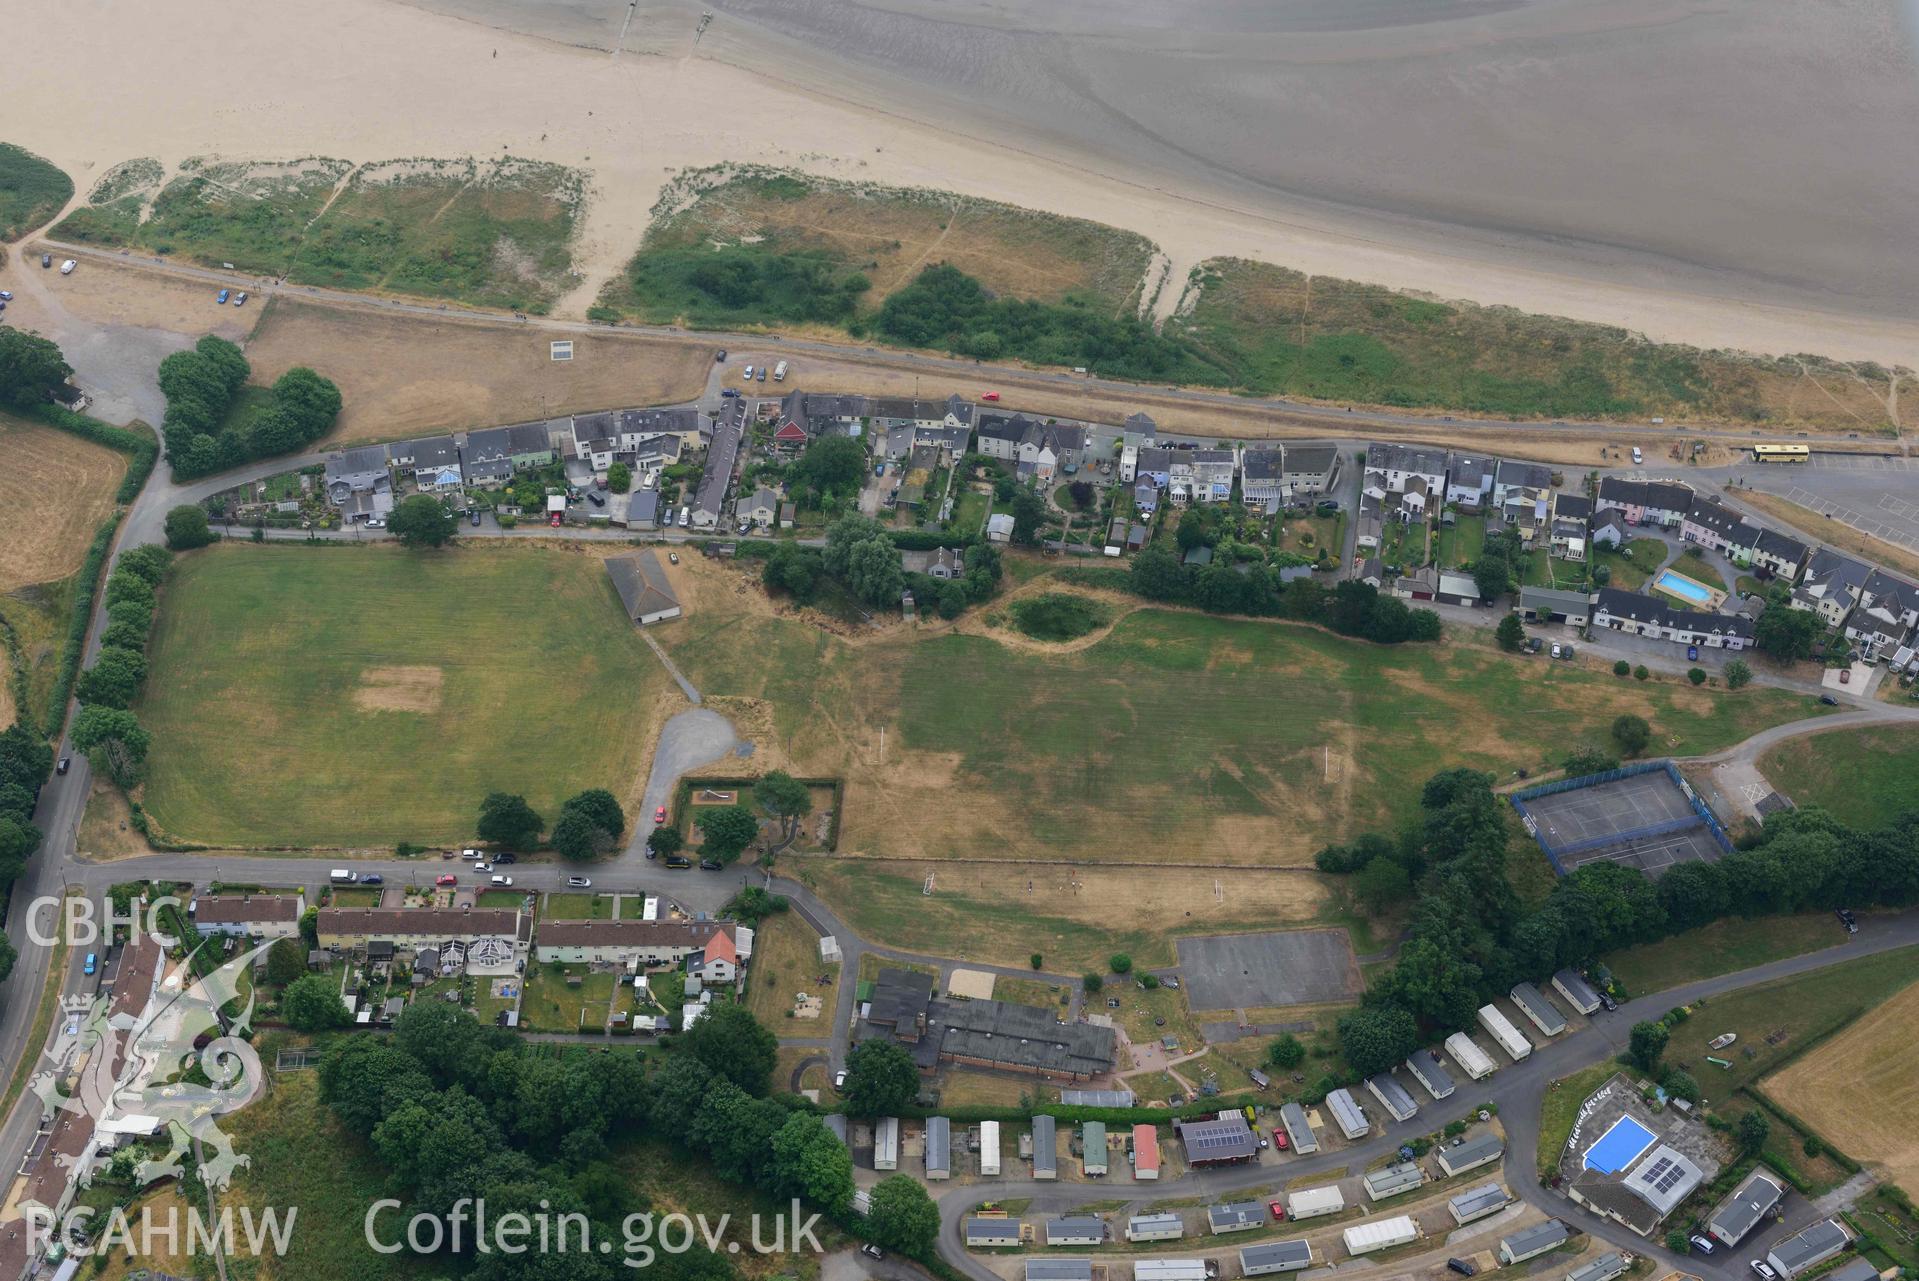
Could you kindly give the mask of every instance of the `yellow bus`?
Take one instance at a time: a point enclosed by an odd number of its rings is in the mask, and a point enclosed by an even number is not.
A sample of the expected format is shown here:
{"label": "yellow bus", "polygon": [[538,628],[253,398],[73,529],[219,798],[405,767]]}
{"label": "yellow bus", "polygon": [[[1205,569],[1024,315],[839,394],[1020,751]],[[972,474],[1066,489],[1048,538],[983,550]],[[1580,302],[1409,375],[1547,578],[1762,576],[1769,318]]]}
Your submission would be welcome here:
{"label": "yellow bus", "polygon": [[1809,460],[1810,450],[1806,445],[1774,445],[1760,444],[1752,447],[1755,461],[1763,463],[1805,463]]}

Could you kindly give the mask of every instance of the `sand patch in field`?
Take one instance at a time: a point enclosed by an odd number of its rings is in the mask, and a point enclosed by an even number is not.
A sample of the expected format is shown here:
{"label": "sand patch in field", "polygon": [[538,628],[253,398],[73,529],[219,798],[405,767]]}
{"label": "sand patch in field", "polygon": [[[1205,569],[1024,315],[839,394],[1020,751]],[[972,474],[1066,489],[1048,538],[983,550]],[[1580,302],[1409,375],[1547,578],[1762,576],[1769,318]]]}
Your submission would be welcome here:
{"label": "sand patch in field", "polygon": [[443,670],[435,666],[399,666],[367,669],[362,678],[362,684],[353,694],[354,704],[362,710],[372,712],[432,713],[440,708],[443,680]]}

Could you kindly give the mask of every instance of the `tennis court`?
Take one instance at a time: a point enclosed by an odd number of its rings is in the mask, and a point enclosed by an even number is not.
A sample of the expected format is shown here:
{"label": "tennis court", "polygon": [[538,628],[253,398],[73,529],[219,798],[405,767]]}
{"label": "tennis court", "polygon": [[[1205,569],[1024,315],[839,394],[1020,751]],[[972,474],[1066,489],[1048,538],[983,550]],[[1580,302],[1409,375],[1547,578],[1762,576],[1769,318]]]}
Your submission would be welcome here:
{"label": "tennis court", "polygon": [[1537,836],[1551,849],[1564,873],[1597,860],[1618,862],[1656,876],[1680,861],[1717,859],[1723,853],[1710,830],[1694,811],[1689,799],[1666,770],[1658,769],[1525,799],[1524,808],[1537,825]]}
{"label": "tennis court", "polygon": [[1613,1174],[1630,1166],[1655,1142],[1656,1136],[1630,1116],[1621,1116],[1585,1153],[1583,1163],[1587,1168],[1603,1174]]}

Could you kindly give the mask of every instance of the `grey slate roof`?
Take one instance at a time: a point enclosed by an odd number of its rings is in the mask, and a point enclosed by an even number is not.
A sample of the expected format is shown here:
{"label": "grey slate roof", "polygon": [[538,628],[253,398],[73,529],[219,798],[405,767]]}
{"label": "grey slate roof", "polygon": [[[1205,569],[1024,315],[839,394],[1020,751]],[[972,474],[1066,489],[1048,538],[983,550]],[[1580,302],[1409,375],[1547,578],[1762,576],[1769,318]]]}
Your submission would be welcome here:
{"label": "grey slate roof", "polygon": [[1248,1275],[1255,1275],[1268,1270],[1297,1270],[1310,1265],[1312,1256],[1309,1242],[1303,1238],[1242,1247],[1239,1252],[1242,1272]]}
{"label": "grey slate roof", "polygon": [[1792,1274],[1802,1271],[1843,1248],[1849,1240],[1849,1234],[1832,1219],[1826,1219],[1811,1225],[1800,1232],[1779,1241],[1771,1247],[1768,1256]]}
{"label": "grey slate roof", "polygon": [[1569,1233],[1565,1225],[1556,1219],[1524,1228],[1501,1239],[1500,1245],[1515,1256],[1522,1257],[1545,1248],[1550,1248],[1568,1239]]}
{"label": "grey slate roof", "polygon": [[1413,1096],[1388,1073],[1381,1073],[1368,1079],[1366,1083],[1369,1090],[1375,1091],[1377,1095],[1384,1096],[1384,1102],[1390,1112],[1399,1117],[1409,1116],[1417,1111],[1417,1103]]}
{"label": "grey slate roof", "polygon": [[1608,1281],[1624,1272],[1628,1266],[1623,1254],[1617,1251],[1610,1251],[1592,1259],[1567,1273],[1565,1281]]}
{"label": "grey slate roof", "polygon": [[1046,1224],[1046,1236],[1049,1243],[1056,1241],[1069,1241],[1086,1237],[1100,1239],[1104,1232],[1104,1221],[1095,1215],[1065,1216],[1048,1220]]}
{"label": "grey slate roof", "polygon": [[1553,982],[1569,993],[1568,999],[1573,1001],[1582,1011],[1592,1009],[1600,1003],[1598,993],[1582,976],[1571,968],[1558,970],[1553,977]]}
{"label": "grey slate roof", "polygon": [[432,467],[459,466],[459,450],[452,435],[438,435],[408,442],[400,448],[410,453],[413,459],[412,467],[416,470]]}
{"label": "grey slate roof", "polygon": [[1454,1090],[1455,1084],[1448,1072],[1426,1052],[1420,1051],[1412,1055],[1406,1062],[1406,1067],[1435,1098],[1443,1098]]}
{"label": "grey slate roof", "polygon": [[717,519],[723,507],[741,442],[742,430],[734,415],[727,415],[715,428],[708,450],[694,506],[696,510]]}
{"label": "grey slate roof", "polygon": [[1268,1218],[1266,1206],[1257,1200],[1244,1202],[1215,1204],[1207,1208],[1208,1224],[1215,1233],[1246,1230],[1264,1225]]}
{"label": "grey slate roof", "polygon": [[606,570],[626,609],[629,619],[635,619],[667,609],[679,607],[679,603],[654,553],[649,550],[611,557],[604,562]]}
{"label": "grey slate roof", "polygon": [[1496,466],[1496,483],[1501,486],[1545,490],[1551,487],[1551,468],[1541,464],[1501,459]]}
{"label": "grey slate roof", "polygon": [[1803,561],[1807,550],[1807,545],[1797,539],[1770,528],[1760,528],[1756,546],[1757,551],[1793,564]]}
{"label": "grey slate roof", "polygon": [[1283,451],[1279,449],[1247,449],[1242,456],[1242,473],[1248,481],[1262,480],[1275,480],[1281,475],[1283,467]]}
{"label": "grey slate roof", "polygon": [[1715,1211],[1708,1221],[1708,1229],[1713,1236],[1728,1245],[1737,1245],[1784,1196],[1783,1184],[1767,1170],[1760,1168],[1749,1174]]}
{"label": "grey slate roof", "polygon": [[1288,474],[1324,474],[1332,468],[1338,456],[1338,448],[1332,444],[1284,445],[1284,467]]}
{"label": "grey slate roof", "polygon": [[975,1217],[967,1220],[965,1228],[966,1243],[970,1246],[989,1248],[1016,1246],[1020,1244],[1021,1221],[1011,1218],[996,1219]]}
{"label": "grey slate roof", "polygon": [[1628,619],[1642,624],[1698,633],[1740,637],[1750,640],[1754,634],[1754,621],[1743,617],[1683,609],[1653,598],[1605,586],[1596,593],[1595,614],[1602,610],[1612,616]]}
{"label": "grey slate roof", "polygon": [[1483,1132],[1458,1145],[1442,1147],[1438,1154],[1443,1165],[1454,1173],[1478,1163],[1498,1158],[1504,1151],[1503,1140],[1495,1133]]}
{"label": "grey slate roof", "polygon": [[1092,1281],[1092,1262],[1091,1258],[1033,1257],[1025,1260],[1025,1281]]}
{"label": "grey slate roof", "polygon": [[1505,1206],[1510,1199],[1505,1190],[1498,1182],[1494,1181],[1458,1194],[1449,1199],[1448,1205],[1460,1219],[1467,1219]]}

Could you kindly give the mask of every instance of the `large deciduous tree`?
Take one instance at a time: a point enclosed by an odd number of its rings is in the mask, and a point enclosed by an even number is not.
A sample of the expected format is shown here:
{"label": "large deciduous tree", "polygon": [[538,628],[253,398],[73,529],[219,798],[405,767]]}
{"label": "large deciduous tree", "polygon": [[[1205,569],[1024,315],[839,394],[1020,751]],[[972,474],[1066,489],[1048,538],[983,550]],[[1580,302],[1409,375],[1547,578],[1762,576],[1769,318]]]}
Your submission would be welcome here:
{"label": "large deciduous tree", "polygon": [[715,1005],[696,1021],[683,1038],[683,1046],[717,1076],[728,1080],[748,1094],[759,1096],[767,1092],[778,1049],[778,1038],[759,1024],[745,1005],[737,1002],[726,1002]]}
{"label": "large deciduous tree", "polygon": [[889,1115],[910,1104],[918,1094],[920,1086],[919,1072],[908,1052],[894,1041],[875,1038],[858,1043],[849,1051],[846,1062],[847,1078],[842,1092],[848,1112],[858,1116],[876,1116]]}
{"label": "large deciduous tree", "polygon": [[457,524],[440,499],[432,495],[422,493],[409,496],[398,503],[388,520],[389,530],[408,547],[440,547],[455,538]]}
{"label": "large deciduous tree", "polygon": [[324,974],[307,974],[287,986],[281,1000],[282,1011],[288,1025],[302,1032],[318,1032],[344,1026],[351,1016],[340,997],[338,985]]}
{"label": "large deciduous tree", "polygon": [[930,1255],[938,1235],[940,1224],[939,1212],[922,1184],[909,1177],[896,1174],[880,1181],[872,1190],[867,1225],[876,1241],[909,1256],[923,1259]]}
{"label": "large deciduous tree", "polygon": [[794,838],[801,820],[813,811],[809,788],[784,771],[776,770],[770,772],[754,784],[752,791],[754,801],[764,811],[779,820],[782,842],[789,842]]}
{"label": "large deciduous tree", "polygon": [[0,402],[23,408],[45,403],[53,391],[64,383],[72,372],[57,345],[41,336],[10,327],[0,327]]}
{"label": "large deciduous tree", "polygon": [[479,838],[507,849],[522,850],[530,848],[535,844],[544,825],[541,817],[520,795],[495,792],[487,795],[482,802],[477,830]]}
{"label": "large deciduous tree", "polygon": [[734,862],[758,834],[759,822],[744,805],[701,807],[694,820],[702,835],[701,854],[722,863]]}

